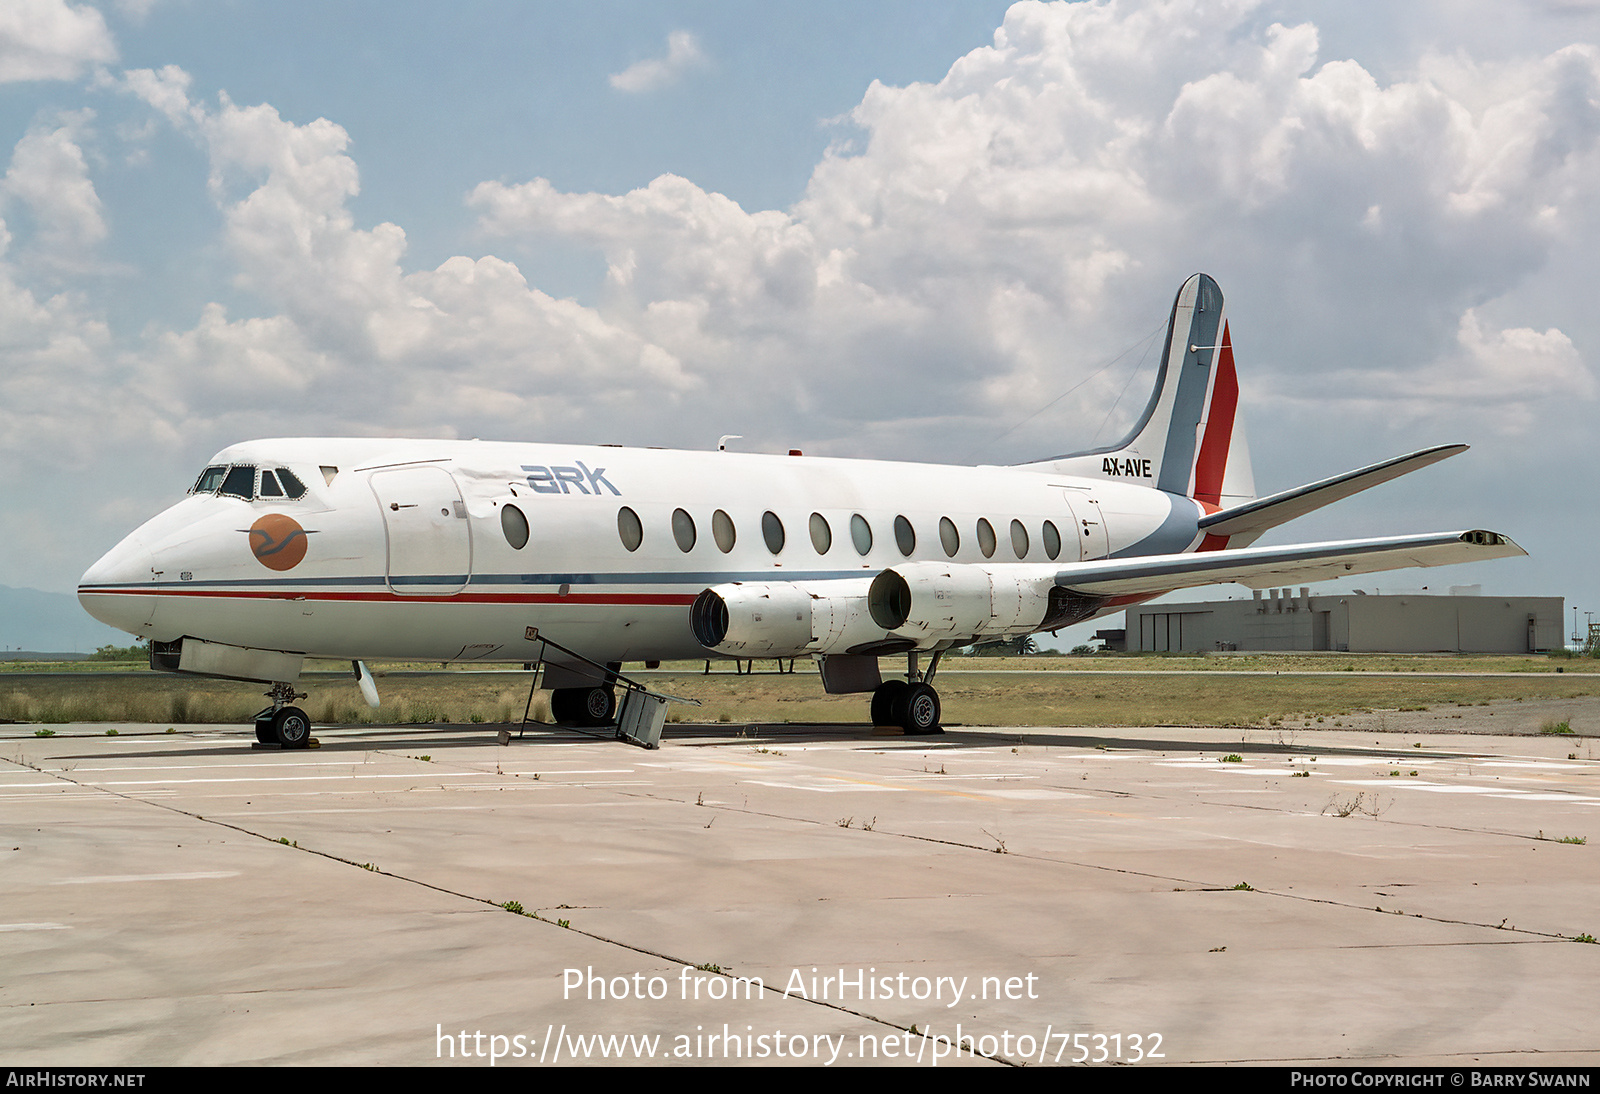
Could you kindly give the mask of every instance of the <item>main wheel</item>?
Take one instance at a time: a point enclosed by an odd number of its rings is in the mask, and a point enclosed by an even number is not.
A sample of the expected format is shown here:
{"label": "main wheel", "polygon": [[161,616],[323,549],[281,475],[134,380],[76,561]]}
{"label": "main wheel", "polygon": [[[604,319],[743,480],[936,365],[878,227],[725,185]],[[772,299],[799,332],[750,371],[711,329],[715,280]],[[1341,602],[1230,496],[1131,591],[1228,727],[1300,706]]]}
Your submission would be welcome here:
{"label": "main wheel", "polygon": [[258,719],[254,725],[256,738],[260,744],[277,744],[277,737],[270,718],[266,719]]}
{"label": "main wheel", "polygon": [[603,687],[587,688],[584,694],[581,716],[581,724],[588,726],[605,726],[613,721],[616,709],[616,696],[613,690]]}
{"label": "main wheel", "polygon": [[937,692],[925,682],[910,685],[896,699],[895,721],[909,734],[923,734],[936,732],[939,728],[941,709]]}
{"label": "main wheel", "polygon": [[874,726],[898,725],[899,719],[895,712],[895,701],[905,692],[909,685],[904,680],[890,680],[879,685],[874,691],[871,703],[871,719]]}
{"label": "main wheel", "polygon": [[284,749],[301,749],[309,746],[311,726],[309,718],[303,710],[292,706],[287,706],[280,709],[273,715],[271,724],[275,741]]}
{"label": "main wheel", "polygon": [[553,690],[551,698],[551,713],[554,720],[559,723],[591,727],[607,725],[613,720],[616,706],[615,694],[611,689],[599,686],[588,688],[565,688]]}

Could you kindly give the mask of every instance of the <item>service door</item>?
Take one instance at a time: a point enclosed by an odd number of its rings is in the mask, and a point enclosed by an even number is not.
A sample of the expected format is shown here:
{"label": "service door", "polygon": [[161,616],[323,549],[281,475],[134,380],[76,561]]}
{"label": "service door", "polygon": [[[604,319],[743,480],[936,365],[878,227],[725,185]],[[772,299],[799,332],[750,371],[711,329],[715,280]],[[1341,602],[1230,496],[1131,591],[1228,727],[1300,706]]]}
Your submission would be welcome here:
{"label": "service door", "polygon": [[467,585],[473,564],[469,523],[461,493],[449,472],[437,466],[411,466],[374,471],[369,480],[385,523],[387,543],[387,582],[396,595],[419,596],[454,595]]}
{"label": "service door", "polygon": [[1099,503],[1089,491],[1075,488],[1064,488],[1063,493],[1072,521],[1079,547],[1079,558],[1083,561],[1105,558],[1109,553],[1109,535]]}

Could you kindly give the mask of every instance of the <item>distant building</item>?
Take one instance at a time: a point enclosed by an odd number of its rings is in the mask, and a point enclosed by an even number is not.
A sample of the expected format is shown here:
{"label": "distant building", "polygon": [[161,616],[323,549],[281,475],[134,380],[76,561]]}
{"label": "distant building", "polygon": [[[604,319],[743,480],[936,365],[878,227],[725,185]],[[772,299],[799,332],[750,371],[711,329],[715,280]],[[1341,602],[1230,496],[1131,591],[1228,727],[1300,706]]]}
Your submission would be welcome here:
{"label": "distant building", "polygon": [[1252,598],[1225,601],[1142,605],[1126,611],[1126,648],[1136,652],[1295,651],[1524,653],[1562,648],[1563,597],[1509,597],[1470,595],[1476,586],[1452,589],[1452,595],[1434,595],[1426,592],[1395,595],[1367,595],[1357,592],[1313,596],[1309,587],[1257,590]]}

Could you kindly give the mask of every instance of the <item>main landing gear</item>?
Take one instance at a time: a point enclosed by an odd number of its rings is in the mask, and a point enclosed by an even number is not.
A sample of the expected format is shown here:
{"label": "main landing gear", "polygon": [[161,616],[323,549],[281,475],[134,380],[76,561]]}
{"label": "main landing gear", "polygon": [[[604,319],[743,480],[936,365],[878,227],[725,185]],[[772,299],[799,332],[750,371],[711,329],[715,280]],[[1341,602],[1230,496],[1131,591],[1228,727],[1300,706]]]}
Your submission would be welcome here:
{"label": "main landing gear", "polygon": [[304,749],[311,746],[311,725],[309,717],[303,710],[291,704],[293,700],[306,698],[306,693],[295,693],[293,685],[286,683],[275,683],[267,694],[274,704],[256,715],[254,721],[257,741],[265,745],[276,745],[284,749]]}
{"label": "main landing gear", "polygon": [[942,655],[941,651],[934,655],[926,674],[919,673],[917,665],[918,655],[914,652],[908,654],[907,679],[887,681],[875,688],[871,702],[871,716],[874,726],[896,726],[908,734],[931,734],[943,732],[940,726],[941,705],[938,695],[929,682],[935,674]]}
{"label": "main landing gear", "polygon": [[571,688],[558,688],[551,692],[551,715],[554,722],[587,727],[596,727],[608,725],[615,721],[617,709],[616,695],[613,688],[600,686]]}

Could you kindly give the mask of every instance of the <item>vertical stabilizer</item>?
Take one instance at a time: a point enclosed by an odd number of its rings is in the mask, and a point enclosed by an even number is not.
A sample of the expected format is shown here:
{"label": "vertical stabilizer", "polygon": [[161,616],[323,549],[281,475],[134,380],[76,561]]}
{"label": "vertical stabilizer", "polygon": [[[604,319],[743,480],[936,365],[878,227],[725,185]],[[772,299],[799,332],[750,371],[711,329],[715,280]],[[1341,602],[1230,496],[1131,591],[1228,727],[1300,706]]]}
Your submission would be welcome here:
{"label": "vertical stabilizer", "polygon": [[1253,474],[1238,408],[1239,390],[1221,289],[1209,275],[1195,274],[1182,285],[1174,302],[1154,391],[1147,406],[1127,436],[1112,446],[1039,461],[1066,474],[1124,481],[1194,498],[1210,512],[1255,498]]}

